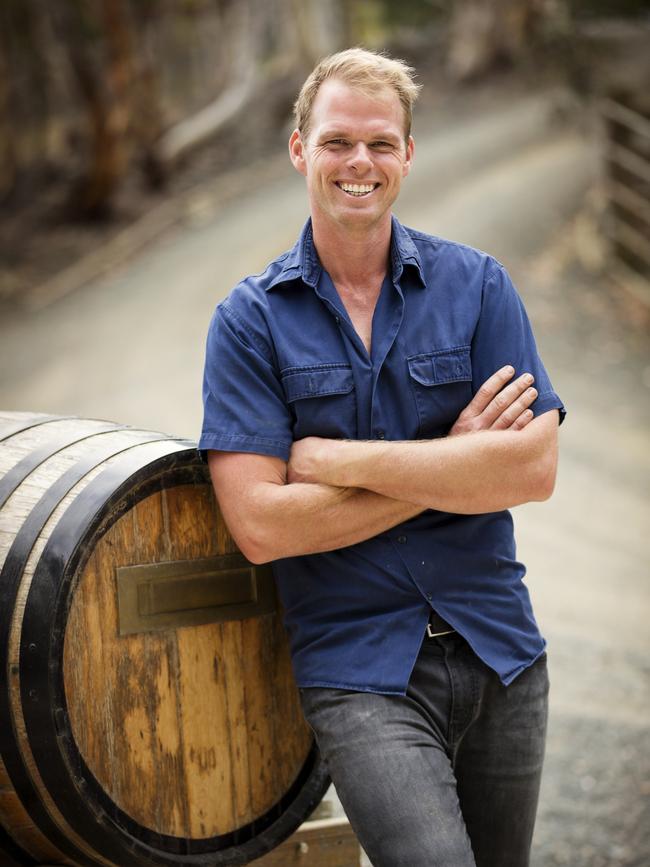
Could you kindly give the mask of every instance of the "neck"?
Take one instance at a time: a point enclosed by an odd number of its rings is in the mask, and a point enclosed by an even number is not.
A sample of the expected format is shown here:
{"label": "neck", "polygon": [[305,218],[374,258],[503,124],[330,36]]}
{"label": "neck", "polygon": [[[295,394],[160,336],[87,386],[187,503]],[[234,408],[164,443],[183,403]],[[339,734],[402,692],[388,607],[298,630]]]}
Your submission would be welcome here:
{"label": "neck", "polygon": [[324,226],[319,220],[312,218],[312,226],[314,243],[321,262],[335,284],[353,288],[372,285],[383,280],[388,267],[391,236],[391,222],[389,214],[387,219],[377,226],[365,227],[358,232],[337,226]]}

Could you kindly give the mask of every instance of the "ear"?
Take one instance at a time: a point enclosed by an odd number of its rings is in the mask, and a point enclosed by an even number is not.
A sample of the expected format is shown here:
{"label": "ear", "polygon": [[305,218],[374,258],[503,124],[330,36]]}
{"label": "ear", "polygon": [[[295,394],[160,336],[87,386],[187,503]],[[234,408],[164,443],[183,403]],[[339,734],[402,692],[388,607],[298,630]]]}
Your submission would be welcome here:
{"label": "ear", "polygon": [[292,134],[289,140],[289,149],[291,162],[296,170],[300,173],[306,176],[307,172],[305,154],[305,147],[299,130],[295,129]]}
{"label": "ear", "polygon": [[408,175],[411,169],[414,152],[414,140],[412,136],[409,136],[406,148],[406,152],[402,170],[402,176],[405,177]]}

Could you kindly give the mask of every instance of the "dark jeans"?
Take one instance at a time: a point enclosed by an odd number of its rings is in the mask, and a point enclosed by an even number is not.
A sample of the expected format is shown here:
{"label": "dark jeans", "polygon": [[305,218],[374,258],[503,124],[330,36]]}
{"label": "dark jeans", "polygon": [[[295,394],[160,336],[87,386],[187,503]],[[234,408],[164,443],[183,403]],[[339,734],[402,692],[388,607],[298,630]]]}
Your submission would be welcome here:
{"label": "dark jeans", "polygon": [[543,759],[547,713],[548,679],[545,654],[505,688],[493,671],[483,664],[458,634],[432,639],[425,638],[405,697],[325,688],[301,689],[303,707],[351,824],[374,867],[528,867]]}

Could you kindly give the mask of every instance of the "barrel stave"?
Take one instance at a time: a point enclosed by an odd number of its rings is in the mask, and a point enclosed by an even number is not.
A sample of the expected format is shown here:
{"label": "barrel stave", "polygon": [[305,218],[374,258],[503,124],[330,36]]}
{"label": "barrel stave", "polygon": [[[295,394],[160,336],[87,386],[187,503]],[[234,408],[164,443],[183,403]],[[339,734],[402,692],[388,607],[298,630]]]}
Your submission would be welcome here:
{"label": "barrel stave", "polygon": [[[16,852],[14,856],[18,864],[33,864],[40,863],[44,860],[71,867],[75,867],[74,862],[67,859],[34,824],[14,789],[2,759],[0,759],[0,830],[4,829],[7,835],[23,853]],[[4,855],[3,848],[0,844],[0,855]],[[4,865],[4,861],[0,860],[0,864]],[[11,848],[7,843],[7,849]]]}
{"label": "barrel stave", "polygon": [[[100,433],[90,441],[85,439],[53,455],[30,474],[28,483],[23,483],[9,499],[0,513],[0,520],[9,531],[4,536],[10,543],[0,554],[6,565],[5,559],[26,519],[40,500],[51,492],[53,486],[66,472],[78,465],[82,457],[95,466],[79,480],[60,501],[52,501],[53,508],[19,574],[20,579],[13,598],[13,611],[7,648],[9,706],[14,732],[16,763],[28,778],[23,780],[23,800],[30,800],[31,786],[35,788],[50,817],[65,836],[91,857],[94,851],[68,825],[46,787],[32,752],[23,714],[21,698],[20,663],[21,631],[33,575],[49,540],[68,508],[88,485],[118,459],[124,449],[144,449],[142,460],[144,464],[165,455],[171,449],[168,442],[145,443],[142,438],[152,439],[152,432],[122,430],[111,433]],[[39,858],[57,859],[62,863],[76,864],[80,862],[69,860],[50,845],[30,818],[24,827],[23,846]],[[74,435],[91,435],[101,429],[101,423],[73,420]],[[16,436],[22,440],[29,439],[35,446],[42,434],[42,429],[34,429]],[[9,601],[7,580],[3,580],[2,589]],[[109,864],[107,860],[100,858],[87,862]],[[6,567],[1,577],[6,579]]]}
{"label": "barrel stave", "polygon": [[[11,543],[36,505],[62,476],[90,453],[98,452],[97,467],[87,473],[77,486],[62,499],[52,504],[56,509],[56,515],[41,534],[41,540],[49,538],[49,531],[67,507],[82,489],[106,467],[111,457],[123,449],[142,442],[143,438],[151,436],[150,432],[134,430],[121,430],[101,433],[104,423],[79,420],[74,420],[74,435],[85,438],[53,454],[30,472],[24,480],[8,498],[0,511],[0,568],[3,563]],[[23,458],[33,454],[33,449],[47,441],[37,442],[37,438],[44,436],[44,430],[40,429],[31,430],[12,438],[10,447],[0,447],[0,475],[9,471],[20,462],[14,459],[19,452]]]}

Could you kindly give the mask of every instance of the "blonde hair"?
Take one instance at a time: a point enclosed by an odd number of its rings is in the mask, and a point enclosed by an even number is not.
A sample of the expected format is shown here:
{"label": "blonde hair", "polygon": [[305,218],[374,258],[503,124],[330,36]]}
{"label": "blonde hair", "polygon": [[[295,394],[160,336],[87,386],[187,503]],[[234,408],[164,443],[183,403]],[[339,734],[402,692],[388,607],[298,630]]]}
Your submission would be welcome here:
{"label": "blonde hair", "polygon": [[383,54],[356,47],[329,56],[320,61],[303,84],[294,106],[294,114],[297,127],[303,138],[307,138],[310,130],[311,113],[314,101],[321,85],[328,79],[337,79],[352,87],[367,93],[373,93],[384,88],[392,88],[399,98],[404,112],[405,130],[405,138],[408,139],[411,130],[413,106],[421,86],[414,82],[414,70],[401,60],[391,58]]}

